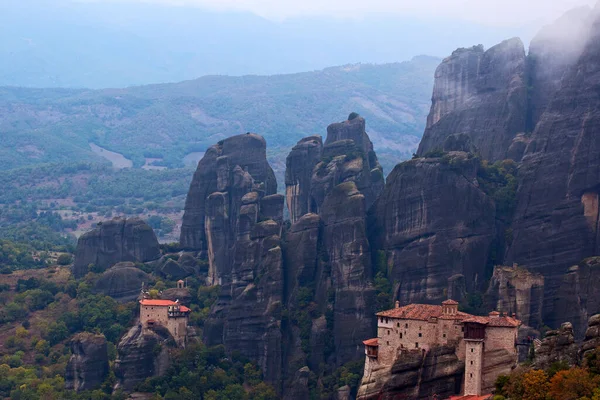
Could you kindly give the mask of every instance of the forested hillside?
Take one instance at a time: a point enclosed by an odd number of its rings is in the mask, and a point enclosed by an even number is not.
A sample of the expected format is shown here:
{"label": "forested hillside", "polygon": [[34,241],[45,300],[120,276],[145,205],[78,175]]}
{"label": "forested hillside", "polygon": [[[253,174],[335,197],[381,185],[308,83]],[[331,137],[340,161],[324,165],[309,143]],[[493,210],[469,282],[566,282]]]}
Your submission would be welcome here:
{"label": "forested hillside", "polygon": [[368,129],[387,173],[401,159],[409,157],[415,151],[424,128],[435,68],[440,60],[429,57],[418,57],[409,62],[381,65],[359,65],[330,68],[320,71],[288,75],[228,77],[224,76],[209,76],[181,83],[143,86],[125,89],[91,90],[0,88],[0,157],[3,161],[0,168],[7,169],[52,162],[101,161],[111,157],[121,166],[183,167],[185,163],[194,164],[209,145],[232,135],[250,131],[262,134],[269,143],[269,158],[279,178],[284,170],[284,156],[298,139],[309,134],[325,134],[325,126],[354,110],[369,119]]}

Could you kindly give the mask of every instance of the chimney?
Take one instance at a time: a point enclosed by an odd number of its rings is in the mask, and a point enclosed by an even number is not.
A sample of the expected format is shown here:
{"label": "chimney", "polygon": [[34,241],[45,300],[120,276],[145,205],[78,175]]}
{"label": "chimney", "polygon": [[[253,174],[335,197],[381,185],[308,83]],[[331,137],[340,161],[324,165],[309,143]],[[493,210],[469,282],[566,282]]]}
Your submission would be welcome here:
{"label": "chimney", "polygon": [[516,314],[514,313],[512,313],[512,318],[516,319]]}
{"label": "chimney", "polygon": [[489,313],[489,317],[492,318],[498,318],[500,317],[500,313],[497,311],[493,311]]}
{"label": "chimney", "polygon": [[395,308],[400,308],[400,302],[397,300],[395,303]]}

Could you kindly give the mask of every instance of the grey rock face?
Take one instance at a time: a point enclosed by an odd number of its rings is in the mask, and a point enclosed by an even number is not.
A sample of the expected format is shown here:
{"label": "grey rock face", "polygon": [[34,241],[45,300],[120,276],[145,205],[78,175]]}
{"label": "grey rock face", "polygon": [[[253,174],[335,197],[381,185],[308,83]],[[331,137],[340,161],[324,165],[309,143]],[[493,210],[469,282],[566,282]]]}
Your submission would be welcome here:
{"label": "grey rock face", "polygon": [[420,399],[430,399],[433,395],[437,395],[441,398],[447,398],[458,393],[462,384],[464,369],[464,362],[459,360],[455,353],[454,347],[450,346],[433,347],[429,352],[409,351],[402,355],[402,359],[394,364],[391,369],[383,369],[373,372],[371,376],[364,376],[356,399],[367,400],[384,399],[389,400],[401,398]]}
{"label": "grey rock face", "polygon": [[467,292],[477,290],[484,279],[484,273],[495,231],[495,204],[477,185],[478,160],[464,152],[453,152],[443,158],[420,158],[399,164],[388,177],[385,189],[372,210],[373,234],[376,250],[385,252],[396,297],[403,304],[425,302],[438,302],[446,299],[449,280],[456,275],[463,275]]}
{"label": "grey rock face", "polygon": [[[114,367],[115,374],[118,380],[115,389],[122,389],[129,392],[146,379],[150,377],[159,376],[163,375],[170,364],[167,345],[171,337],[167,332],[156,333],[151,331],[143,332],[141,325],[136,325],[131,328],[118,344],[117,349],[118,355]],[[157,346],[160,346],[160,352],[156,352]]]}
{"label": "grey rock face", "polygon": [[[600,254],[599,226],[598,221],[599,210],[598,205],[600,174],[600,143],[597,139],[597,132],[600,126],[600,99],[595,95],[600,72],[600,21],[596,20],[591,29],[590,37],[577,62],[563,77],[561,85],[537,125],[526,151],[519,173],[519,187],[517,193],[517,204],[513,225],[513,240],[507,255],[508,261],[526,265],[531,271],[543,274],[545,279],[544,321],[551,327],[556,327],[563,321],[572,319],[569,314],[560,314],[556,308],[565,276],[571,266],[578,264],[583,259]],[[597,313],[599,309],[587,309],[589,314]],[[580,320],[586,321],[585,315]]]}
{"label": "grey rock face", "polygon": [[544,286],[544,279],[542,275],[532,273],[522,267],[516,267],[496,266],[495,268],[485,297],[487,308],[511,314],[515,313],[517,317],[525,325],[539,328],[543,325],[542,314]]}
{"label": "grey rock face", "polygon": [[151,227],[139,218],[115,218],[108,221],[104,221],[91,231],[81,236],[78,241],[73,268],[74,277],[80,278],[87,274],[89,265],[94,264],[97,268],[106,269],[119,262],[129,261],[134,262],[145,262],[155,260],[160,257],[159,243]]}
{"label": "grey rock face", "polygon": [[310,370],[308,367],[303,367],[294,374],[294,378],[290,382],[289,386],[286,387],[285,394],[283,398],[285,400],[304,400],[310,398],[309,384]]}
{"label": "grey rock face", "polygon": [[82,391],[98,389],[108,376],[109,370],[107,343],[106,338],[102,335],[97,335],[85,332],[74,336],[70,344],[72,355],[68,361],[65,373],[65,387],[69,390]]}
{"label": "grey rock face", "polygon": [[[236,214],[222,214],[230,209],[235,213],[239,209],[241,197],[249,191],[254,184],[266,195],[275,194],[277,186],[274,174],[266,159],[266,142],[261,136],[254,134],[246,134],[228,138],[209,148],[199,163],[188,193],[183,220],[180,242],[183,247],[192,250],[196,250],[206,253],[209,246],[208,241],[215,239],[206,237],[205,220],[212,224],[218,224],[220,229],[227,229],[235,233]],[[219,239],[235,239],[234,234],[233,237]],[[226,195],[221,192],[227,191]]]}
{"label": "grey rock face", "polygon": [[431,151],[444,148],[444,142],[448,136],[456,134],[467,134],[484,159],[495,161],[504,159],[514,137],[519,133],[526,131],[527,111],[527,99],[526,58],[523,44],[517,37],[506,41],[485,51],[482,46],[456,50],[451,56],[443,61],[436,71],[431,111],[428,117],[426,129],[417,153],[422,156]]}
{"label": "grey rock face", "polygon": [[301,139],[293,148],[286,160],[286,169],[285,178],[287,206],[290,213],[290,219],[292,223],[296,222],[299,218],[308,213],[312,210],[310,192],[313,170],[316,164],[321,161],[323,144],[321,136],[311,136]]}
{"label": "grey rock face", "polygon": [[92,290],[96,293],[100,293],[111,297],[120,302],[124,302],[133,301],[137,299],[141,291],[142,283],[147,284],[152,280],[150,276],[140,269],[136,267],[134,263],[130,262],[123,262],[115,265],[103,273],[96,282]]}

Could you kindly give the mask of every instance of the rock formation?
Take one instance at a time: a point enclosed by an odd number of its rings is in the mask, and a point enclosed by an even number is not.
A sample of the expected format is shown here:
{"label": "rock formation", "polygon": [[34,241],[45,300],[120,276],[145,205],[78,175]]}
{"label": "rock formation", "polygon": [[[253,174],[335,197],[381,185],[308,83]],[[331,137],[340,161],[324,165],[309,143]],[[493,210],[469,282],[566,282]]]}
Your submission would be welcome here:
{"label": "rock formation", "polygon": [[380,399],[389,400],[401,398],[420,399],[430,399],[434,394],[442,398],[447,398],[459,391],[463,380],[464,362],[458,359],[453,346],[440,346],[432,348],[429,352],[415,351],[406,351],[401,360],[397,362],[389,369],[374,371],[368,376],[364,377],[358,392],[357,398],[361,400],[371,400]]}
{"label": "rock formation", "polygon": [[542,275],[538,274],[533,274],[526,269],[515,265],[514,267],[498,266],[495,267],[486,295],[486,302],[487,308],[501,311],[511,315],[516,314],[518,319],[525,325],[539,328],[543,325],[542,314],[544,286],[544,279]]}
{"label": "rock formation", "polygon": [[[314,372],[318,372],[322,365],[341,365],[362,355],[362,348],[358,344],[373,330],[374,294],[372,283],[371,248],[367,234],[367,210],[373,204],[383,187],[383,173],[365,129],[365,120],[353,113],[349,120],[328,126],[324,148],[320,150],[320,140],[310,137],[300,141],[288,158],[286,181],[290,213],[294,222],[286,233],[284,251],[286,276],[285,287],[287,307],[294,323],[286,331],[285,361],[286,375],[290,377],[305,364]],[[306,318],[310,305],[312,316]],[[308,296],[312,302],[307,304]]]}
{"label": "rock formation", "polygon": [[480,161],[469,153],[461,152],[450,152],[445,157],[431,158],[419,158],[399,164],[388,177],[385,188],[372,211],[373,222],[372,227],[377,250],[385,252],[390,279],[394,285],[394,296],[403,304],[425,302],[438,302],[446,299],[448,286],[460,275],[468,293],[478,290],[485,279],[485,270],[495,232],[495,207],[493,201],[479,186],[476,178]]}
{"label": "rock formation", "polygon": [[426,129],[417,153],[421,157],[431,151],[442,149],[446,138],[455,134],[467,134],[484,159],[495,161],[505,159],[508,150],[516,134],[526,131],[527,111],[527,95],[526,58],[523,42],[515,37],[485,51],[481,45],[466,49],[458,49],[448,58],[443,61],[436,71],[431,110],[428,117]]}
{"label": "rock formation", "polygon": [[567,322],[562,324],[558,330],[548,331],[541,343],[535,350],[535,359],[532,367],[539,369],[547,369],[554,363],[559,362],[563,362],[571,366],[578,365],[578,360],[579,347],[575,340],[572,323]]}
{"label": "rock formation", "polygon": [[[200,162],[192,180],[186,202],[182,226],[180,242],[183,248],[199,251],[205,254],[209,251],[210,241],[216,246],[222,247],[224,251],[230,247],[235,237],[237,218],[237,212],[241,205],[241,199],[254,185],[265,195],[275,194],[277,185],[274,174],[266,159],[266,142],[261,136],[249,133],[228,138],[209,148]],[[221,230],[227,233],[232,233],[227,237],[207,237],[205,226],[206,221],[211,224],[209,231]],[[217,214],[231,210],[231,214]],[[227,241],[222,243],[218,240]],[[213,254],[213,258],[218,256]]]}
{"label": "rock formation", "polygon": [[212,309],[204,330],[205,341],[210,345],[224,344],[229,351],[235,351],[257,362],[262,370],[266,381],[280,386],[282,375],[281,315],[283,302],[283,258],[281,244],[284,199],[282,195],[276,194],[277,186],[273,172],[266,159],[266,142],[260,135],[246,134],[229,138],[210,148],[200,162],[191,184],[186,204],[181,237],[181,246],[194,250],[207,257],[209,262],[207,285],[221,285],[219,300]]}
{"label": "rock formation", "polygon": [[70,345],[72,354],[67,364],[65,374],[65,388],[69,390],[82,391],[98,389],[108,376],[109,370],[109,366],[107,344],[106,338],[102,335],[98,335],[86,332],[75,335],[72,339]]}
{"label": "rock formation", "polygon": [[139,218],[116,218],[99,223],[97,227],[83,235],[78,240],[73,268],[73,272],[76,278],[80,278],[87,274],[89,265],[94,264],[97,270],[104,270],[119,262],[127,261],[138,262],[146,262],[160,258],[159,244],[152,228]]}
{"label": "rock formation", "polygon": [[140,294],[142,284],[147,284],[152,280],[150,276],[140,269],[136,267],[134,263],[130,262],[120,262],[103,272],[96,282],[93,288],[94,293],[100,293],[111,297],[120,302],[126,302],[136,300]]}
{"label": "rock formation", "polygon": [[[542,273],[545,278],[544,321],[551,327],[557,327],[562,321],[572,319],[572,315],[559,313],[556,308],[561,286],[570,267],[589,257],[600,254],[599,226],[598,221],[599,210],[598,203],[600,176],[600,142],[596,141],[598,127],[600,123],[600,98],[595,94],[600,70],[600,22],[596,16],[590,35],[577,62],[564,75],[559,88],[540,119],[532,135],[519,172],[519,188],[517,192],[517,203],[513,226],[513,240],[507,255],[508,261],[526,265],[531,271]],[[598,304],[598,300],[593,296],[586,301]],[[588,313],[594,313],[600,310],[591,308]],[[585,321],[583,314],[579,319]]]}
{"label": "rock formation", "polygon": [[175,343],[166,328],[143,332],[142,326],[138,324],[132,327],[121,339],[117,347],[117,356],[114,367],[115,375],[118,379],[115,389],[121,389],[125,391],[130,391],[146,379],[150,377],[159,376],[164,374],[170,363],[168,349],[169,343]]}
{"label": "rock formation", "polygon": [[316,164],[320,162],[323,148],[322,139],[320,136],[312,136],[301,139],[293,148],[286,160],[285,182],[286,188],[286,199],[291,221],[293,223],[312,209],[310,192],[313,170]]}

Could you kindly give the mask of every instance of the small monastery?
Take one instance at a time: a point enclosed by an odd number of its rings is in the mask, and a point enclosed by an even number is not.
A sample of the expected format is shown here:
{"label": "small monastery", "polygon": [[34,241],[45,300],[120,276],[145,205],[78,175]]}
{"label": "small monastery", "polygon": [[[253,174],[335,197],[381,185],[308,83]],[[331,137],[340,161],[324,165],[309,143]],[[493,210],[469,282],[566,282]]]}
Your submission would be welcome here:
{"label": "small monastery", "polygon": [[364,341],[366,360],[363,381],[368,379],[373,373],[384,369],[388,370],[408,352],[427,352],[435,346],[449,345],[454,346],[457,358],[465,363],[464,378],[461,393],[466,399],[484,395],[483,371],[486,366],[486,350],[503,350],[514,358],[515,365],[518,357],[516,346],[518,329],[521,323],[514,315],[508,316],[495,311],[484,317],[471,315],[458,310],[458,301],[446,300],[441,305],[413,304],[400,307],[398,301],[394,309],[377,313],[377,337]]}
{"label": "small monastery", "polygon": [[[161,326],[166,328],[179,346],[185,346],[187,341],[188,331],[187,327],[188,325],[189,315],[191,310],[186,306],[179,304],[178,300],[174,301],[170,300],[154,299],[148,298],[144,295],[142,300],[140,300],[140,323],[145,331],[146,330]],[[178,288],[184,288],[184,283],[180,280],[177,284]]]}

